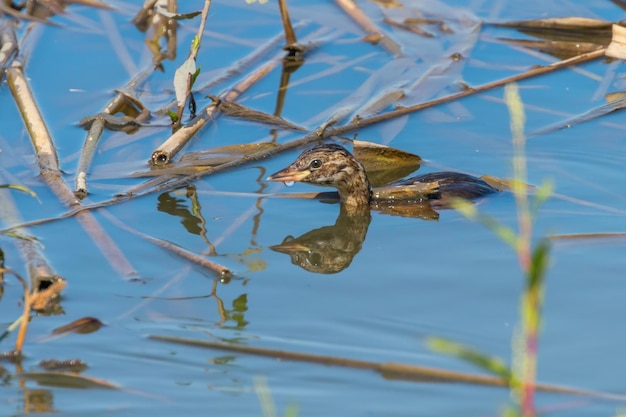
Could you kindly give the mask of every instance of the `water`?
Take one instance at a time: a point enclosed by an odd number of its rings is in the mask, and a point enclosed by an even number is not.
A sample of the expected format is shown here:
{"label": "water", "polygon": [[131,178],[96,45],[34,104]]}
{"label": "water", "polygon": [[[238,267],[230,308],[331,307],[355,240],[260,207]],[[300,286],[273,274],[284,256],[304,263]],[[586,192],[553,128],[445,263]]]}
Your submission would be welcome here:
{"label": "water", "polygon": [[[43,385],[29,378],[22,384],[15,365],[4,362],[2,415],[23,415],[39,411],[71,416],[263,415],[256,391],[264,378],[281,416],[288,404],[298,404],[298,415],[495,415],[511,400],[506,389],[473,385],[389,380],[377,372],[324,366],[172,344],[149,339],[147,335],[166,335],[213,341],[224,340],[259,347],[380,362],[399,362],[479,374],[469,363],[432,352],[424,343],[431,336],[446,337],[510,362],[512,341],[519,322],[519,299],[524,281],[513,252],[487,229],[450,210],[440,212],[438,222],[374,213],[362,245],[337,272],[321,274],[304,269],[269,247],[336,223],[339,206],[301,199],[266,198],[265,194],[318,191],[314,186],[266,183],[264,178],[295,160],[298,149],[194,182],[197,197],[188,197],[184,189],[152,194],[94,212],[95,217],[130,262],[140,279],[129,282],[106,258],[74,217],[31,227],[54,269],[68,280],[60,315],[34,317],[30,326],[22,364],[25,372],[40,371],[39,360],[80,358],[89,365],[84,375],[118,385],[119,389],[80,389]],[[410,55],[401,63],[378,46],[362,42],[363,32],[330,1],[289,1],[293,22],[309,20],[302,37],[326,27],[322,44],[291,77],[282,116],[313,129],[340,106],[356,108],[389,85],[411,85],[428,69],[448,62],[449,52],[456,47],[469,51],[458,66],[430,79],[406,98],[405,106],[458,91],[459,80],[476,85],[516,74],[546,61],[493,39],[526,36],[507,29],[483,26],[473,46],[465,38],[422,38],[386,28],[405,43]],[[544,382],[606,392],[621,392],[621,326],[625,238],[557,242],[553,247],[545,289],[538,376]],[[70,6],[69,15],[53,18],[64,27],[41,26],[33,37],[27,72],[55,140],[67,183],[72,183],[85,133],[75,122],[101,110],[119,88],[152,60],[141,35],[130,22],[140,2],[115,2],[116,11],[96,11],[80,6]],[[624,130],[619,113],[530,139],[526,148],[529,182],[539,184],[547,177],[555,182],[556,194],[536,216],[535,234],[622,232],[626,189],[621,178]],[[359,130],[358,138],[417,153],[428,162],[419,172],[447,169],[504,177],[511,176],[511,149],[508,114],[501,89],[493,90]],[[527,109],[527,131],[535,131],[603,104],[603,90],[618,91],[623,67],[598,60],[520,83],[520,92]],[[198,61],[203,83],[282,31],[276,3],[213,2]],[[0,89],[0,171],[4,180],[33,188],[41,201],[11,190],[24,221],[56,217],[66,210],[38,178],[29,138],[4,81]],[[90,182],[90,202],[104,201],[145,181],[129,175],[146,170],[150,154],[170,133],[166,126],[142,128],[138,133],[106,132],[95,157]],[[527,2],[521,11],[516,2],[448,2],[448,18],[474,15],[491,21],[571,15],[621,20],[623,12],[611,3]],[[271,140],[273,133],[267,125],[219,116],[185,148],[186,152],[227,145]],[[184,61],[198,19],[180,22],[177,58],[152,77],[139,96],[153,111],[171,98],[173,70]],[[623,404],[539,392],[537,409],[549,415],[614,415]],[[235,276],[226,281],[128,231],[127,227],[180,246],[196,254],[216,252],[210,259],[231,268]],[[237,99],[242,105],[273,114],[281,73],[278,67]],[[516,226],[515,204],[512,195],[505,193],[481,201],[479,208],[510,227]],[[1,323],[8,325],[21,312],[21,287],[8,278],[0,306]],[[53,329],[85,316],[97,317],[106,325],[95,333],[48,337]],[[12,237],[0,239],[7,266],[26,273]],[[299,139],[303,134],[278,130],[278,143]],[[379,16],[375,3],[361,4],[370,15]],[[202,1],[182,4],[186,11],[202,8]],[[445,10],[443,4],[428,2],[429,10]],[[231,84],[227,81],[214,89],[215,95]],[[9,351],[14,335],[2,344]],[[199,107],[209,102],[198,95]],[[456,30],[471,30],[457,22]]]}

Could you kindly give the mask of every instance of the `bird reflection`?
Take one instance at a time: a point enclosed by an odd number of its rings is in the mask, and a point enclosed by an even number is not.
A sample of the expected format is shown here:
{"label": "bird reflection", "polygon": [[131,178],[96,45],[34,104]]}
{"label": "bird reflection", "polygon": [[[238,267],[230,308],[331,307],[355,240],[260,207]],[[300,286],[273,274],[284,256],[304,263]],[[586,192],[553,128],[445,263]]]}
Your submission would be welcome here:
{"label": "bird reflection", "polygon": [[[332,274],[340,272],[349,266],[356,255],[360,250],[365,239],[371,219],[371,213],[369,208],[365,210],[352,210],[341,206],[339,215],[334,224],[312,230],[298,237],[289,236],[285,237],[282,243],[269,247],[274,251],[287,254],[291,257],[291,262],[310,272],[325,274]],[[384,214],[399,216],[417,218],[424,220],[439,220],[439,213],[428,203],[379,201],[371,204],[370,208]],[[340,199],[337,193],[330,192],[328,193],[318,193],[316,198],[326,202],[336,202]]]}
{"label": "bird reflection", "polygon": [[393,183],[386,187],[372,188],[363,164],[343,147],[335,144],[322,144],[305,151],[289,166],[269,176],[267,181],[278,181],[286,183],[301,182],[336,188],[336,193],[319,193],[316,197],[325,199],[326,195],[340,202],[340,214],[334,225],[313,230],[297,238],[288,237],[279,245],[270,248],[276,251],[289,254],[293,263],[309,271],[319,273],[336,273],[348,267],[361,248],[371,219],[370,209],[386,214],[436,221],[440,217],[436,210],[448,208],[455,198],[476,199],[500,191],[481,178],[455,172],[439,172],[422,175]]}
{"label": "bird reflection", "polygon": [[289,255],[293,264],[313,273],[333,274],[342,271],[350,265],[355,255],[361,250],[362,244],[365,239],[371,219],[369,210],[356,213],[349,213],[342,207],[335,224],[312,230],[296,238],[288,235],[281,244],[269,247],[272,250]]}

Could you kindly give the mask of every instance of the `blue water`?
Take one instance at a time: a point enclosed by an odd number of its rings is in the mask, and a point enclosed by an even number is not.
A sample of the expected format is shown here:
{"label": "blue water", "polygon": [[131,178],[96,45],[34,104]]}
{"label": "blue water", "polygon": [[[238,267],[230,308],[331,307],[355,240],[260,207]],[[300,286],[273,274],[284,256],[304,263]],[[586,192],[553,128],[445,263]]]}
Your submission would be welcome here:
{"label": "blue water", "polygon": [[[266,197],[273,193],[320,191],[302,183],[290,188],[262,180],[295,159],[298,149],[196,181],[198,207],[180,190],[152,194],[94,212],[95,217],[136,270],[139,280],[130,282],[106,258],[74,217],[30,228],[56,272],[69,281],[61,303],[65,314],[32,318],[22,362],[25,372],[40,371],[39,360],[80,358],[89,365],[84,375],[118,385],[118,390],[42,386],[28,378],[23,384],[14,364],[4,362],[0,415],[34,414],[34,396],[43,392],[49,399],[40,410],[65,416],[263,415],[257,393],[260,378],[265,380],[281,416],[288,404],[297,404],[300,416],[496,415],[511,399],[506,389],[463,384],[393,381],[371,371],[331,367],[165,343],[149,339],[148,334],[230,341],[259,347],[380,362],[397,362],[482,374],[469,363],[430,351],[424,342],[431,336],[447,338],[508,361],[520,318],[519,301],[524,282],[514,252],[484,227],[453,211],[441,211],[438,222],[373,213],[365,241],[346,268],[334,274],[315,274],[292,263],[289,256],[269,249],[284,240],[335,223],[340,207],[308,200]],[[492,39],[499,37],[528,37],[507,29],[483,26],[474,46],[439,33],[431,39],[411,35],[383,26],[406,44],[409,55],[402,63],[378,46],[362,42],[363,32],[330,1],[289,1],[293,22],[309,21],[301,36],[326,28],[319,47],[291,77],[282,116],[313,130],[341,105],[356,108],[388,86],[410,85],[434,65],[448,63],[449,47],[470,50],[459,66],[429,80],[400,104],[409,105],[458,91],[460,80],[476,86],[556,60],[544,54],[541,59]],[[622,391],[623,301],[626,238],[560,242],[553,244],[547,275],[539,351],[538,377],[543,382],[614,393]],[[140,1],[115,2],[115,11],[96,11],[79,5],[68,8],[69,15],[52,18],[63,26],[39,26],[33,37],[26,71],[56,143],[66,181],[71,185],[86,132],[75,125],[81,118],[101,111],[116,90],[152,61],[143,37],[130,22]],[[529,139],[527,145],[528,181],[534,185],[551,178],[556,192],[536,216],[535,235],[624,231],[626,187],[623,182],[624,130],[620,112],[577,126]],[[501,89],[497,89],[359,130],[357,138],[417,153],[426,160],[420,172],[448,169],[510,178],[512,150],[508,114]],[[618,92],[623,66],[598,60],[519,83],[526,110],[526,131],[535,131],[604,104],[604,92]],[[248,5],[242,2],[213,2],[198,61],[204,83],[282,31],[276,2]],[[39,195],[39,200],[14,191],[10,193],[24,220],[54,218],[66,210],[37,175],[29,139],[5,80],[0,87],[0,181],[27,185]],[[129,175],[147,170],[150,153],[170,134],[162,119],[153,119],[154,125],[136,133],[106,132],[95,156],[90,182],[92,202],[104,201],[145,181]],[[610,2],[574,5],[564,1],[519,3],[496,1],[434,3],[411,2],[408,6],[447,11],[444,19],[473,15],[490,21],[528,19],[570,15],[620,20],[624,13]],[[273,139],[268,125],[219,116],[186,147],[184,152]],[[180,22],[177,59],[164,62],[164,73],[154,73],[139,95],[152,111],[171,100],[173,71],[184,61],[199,18]],[[537,393],[537,408],[543,415],[615,415],[624,404],[565,395]],[[233,279],[221,282],[214,275],[120,227],[119,223],[201,255],[215,245],[214,261],[233,269]],[[238,103],[273,114],[281,74],[277,67],[239,98]],[[480,202],[479,209],[514,229],[517,221],[513,196],[504,192]],[[8,277],[0,306],[1,323],[7,327],[21,312],[21,287]],[[85,316],[96,317],[106,325],[95,333],[48,337],[53,329]],[[13,237],[0,237],[6,266],[26,274]],[[277,141],[282,144],[302,137],[300,133],[278,131]],[[380,11],[373,2],[361,5],[379,23]],[[197,210],[202,214],[206,236],[199,234],[199,220],[188,215]],[[180,3],[187,11],[201,9],[203,1]],[[163,208],[165,201],[177,200],[175,215]],[[3,352],[12,349],[13,334],[1,344]],[[231,85],[238,76],[211,91],[214,95]],[[198,95],[200,108],[209,100]],[[280,51],[277,46],[261,63]],[[455,22],[458,31],[470,30]]]}

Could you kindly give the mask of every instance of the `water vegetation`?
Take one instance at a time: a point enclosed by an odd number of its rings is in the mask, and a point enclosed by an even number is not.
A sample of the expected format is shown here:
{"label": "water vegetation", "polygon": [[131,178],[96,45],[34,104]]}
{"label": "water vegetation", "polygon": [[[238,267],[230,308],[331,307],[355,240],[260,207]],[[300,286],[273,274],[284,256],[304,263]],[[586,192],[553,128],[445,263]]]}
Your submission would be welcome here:
{"label": "water vegetation", "polygon": [[[0,280],[10,276],[18,280],[23,291],[0,293],[22,307],[0,338],[4,344],[19,327],[13,348],[3,357],[15,370],[0,370],[21,383],[23,412],[55,412],[51,399],[37,403],[40,395],[23,386],[25,381],[68,388],[126,390],[121,384],[82,374],[91,371],[83,359],[49,358],[25,370],[22,363],[28,360],[27,324],[63,315],[63,292],[79,279],[99,272],[91,269],[92,260],[100,257],[131,295],[139,285],[150,286],[155,272],[168,280],[161,288],[153,289],[127,311],[114,315],[134,333],[137,328],[126,318],[151,302],[163,301],[161,293],[195,270],[211,281],[206,293],[172,297],[167,301],[211,300],[216,318],[210,327],[172,313],[162,320],[176,322],[175,329],[199,329],[216,341],[160,334],[161,329],[140,342],[151,349],[199,347],[229,353],[211,363],[225,370],[240,355],[268,357],[288,362],[373,371],[387,381],[462,383],[472,387],[493,386],[511,388],[515,402],[503,415],[537,416],[536,396],[542,393],[622,400],[621,396],[584,387],[576,388],[538,382],[539,337],[548,269],[555,243],[623,237],[622,231],[562,234],[537,238],[532,227],[547,198],[560,198],[550,181],[535,187],[528,184],[526,141],[592,123],[612,123],[604,117],[623,108],[626,98],[618,92],[607,93],[607,102],[525,134],[525,111],[516,85],[567,69],[584,71],[584,63],[624,59],[624,29],[611,21],[574,17],[490,22],[436,1],[418,5],[402,1],[357,3],[351,0],[335,0],[336,16],[292,17],[286,0],[236,6],[258,8],[255,12],[281,16],[274,37],[254,41],[247,55],[235,58],[220,70],[210,70],[220,46],[208,40],[234,40],[223,21],[219,33],[210,28],[221,19],[209,0],[185,3],[168,0],[105,3],[94,0],[36,0],[24,2],[4,1],[0,6],[0,93],[13,102],[22,120],[21,135],[28,138],[31,148],[14,150],[12,133],[2,132],[1,147],[0,185],[1,251]],[[514,250],[524,281],[520,297],[520,323],[514,334],[512,363],[439,336],[427,339],[431,349],[477,364],[487,375],[393,361],[380,361],[256,346],[248,333],[250,274],[266,273],[269,279],[276,278],[266,249],[286,254],[302,273],[340,274],[353,266],[378,213],[404,217],[405,228],[421,220],[440,220],[440,210],[452,207],[469,219],[484,224]],[[509,111],[514,151],[512,178],[501,172],[481,177],[459,173],[464,167],[406,178],[426,162],[414,153],[381,144],[382,140],[352,136],[380,128],[392,140],[408,118],[450,105],[462,107],[462,100],[501,91]],[[75,10],[100,18],[104,32],[132,73],[90,114],[78,105],[73,127],[85,129],[83,146],[70,156],[56,133],[60,126],[46,117],[30,74],[32,52],[49,44],[35,34],[69,23],[87,34],[93,22]],[[296,204],[294,199],[339,200],[336,223],[283,239],[282,243],[267,245],[258,242],[266,201]],[[459,80],[484,27],[502,36],[488,40],[511,50],[536,51],[550,60],[480,84]],[[300,120],[289,120],[287,91],[307,81],[318,95],[336,96],[325,90],[324,78],[335,73],[347,78],[369,58],[385,62],[354,90],[340,91],[345,96],[320,108],[306,105]],[[94,337],[107,329],[106,320],[81,310],[81,315],[51,328],[40,342],[82,335]],[[250,209],[236,218],[218,237],[211,236],[219,215],[211,215],[206,202],[216,196],[255,199]],[[516,229],[458,197],[478,198],[497,193],[514,195],[517,220]],[[81,228],[80,252],[58,270],[48,255],[68,240],[64,233],[42,240],[46,226],[57,231],[69,224]],[[267,193],[268,181],[303,181],[337,188],[339,193]],[[133,29],[144,36],[141,46],[124,41],[110,17],[131,9]],[[267,94],[255,89],[273,75],[278,79],[273,112],[255,107]],[[216,125],[225,121],[251,128],[229,142],[216,142]],[[219,174],[233,175],[232,190],[198,190],[196,185]],[[257,378],[253,385],[266,416],[278,415],[265,383]],[[156,213],[179,221],[188,239],[166,237]],[[252,168],[257,172],[254,192],[237,192],[242,171],[251,176]],[[149,195],[158,199],[158,206],[146,221],[137,204]],[[251,224],[250,235],[225,250],[223,242],[240,230],[242,224]],[[292,165],[268,177],[267,168],[304,150]],[[125,240],[131,238],[146,245],[140,250],[161,256],[135,256]],[[355,56],[339,60],[332,48],[351,43]],[[130,52],[151,57],[143,69],[126,59]],[[99,154],[115,150],[119,163],[99,164]],[[37,199],[43,210],[34,209],[17,196],[22,192]],[[150,138],[137,164],[137,138]],[[115,210],[126,210],[134,220],[121,220]],[[101,293],[104,282],[94,281],[90,291]],[[93,174],[107,170],[112,185]],[[437,43],[433,50],[421,51],[427,40]],[[321,62],[331,65],[323,71],[309,69]],[[298,409],[290,405],[284,415],[299,415]],[[318,176],[328,165],[342,168]],[[232,295],[232,282],[239,284],[242,292]],[[76,343],[76,356],[89,355]],[[313,211],[320,207],[318,201],[308,201]],[[111,308],[117,299],[107,299],[102,302]],[[354,155],[336,143],[352,147]],[[429,157],[416,143],[414,150]],[[103,146],[114,137],[118,144]],[[181,49],[187,58],[176,60]],[[86,80],[97,81],[85,70]]]}

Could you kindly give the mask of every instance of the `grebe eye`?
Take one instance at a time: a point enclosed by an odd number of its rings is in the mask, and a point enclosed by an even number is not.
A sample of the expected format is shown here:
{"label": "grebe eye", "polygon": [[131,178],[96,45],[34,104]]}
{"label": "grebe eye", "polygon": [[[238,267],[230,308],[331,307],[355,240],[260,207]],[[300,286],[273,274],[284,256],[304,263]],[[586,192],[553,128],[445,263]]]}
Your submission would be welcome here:
{"label": "grebe eye", "polygon": [[315,159],[310,162],[310,168],[313,169],[317,169],[321,167],[322,165],[322,161],[318,159]]}
{"label": "grebe eye", "polygon": [[315,266],[317,267],[323,265],[323,258],[321,254],[316,252],[309,252],[310,256],[309,258],[311,266]]}

